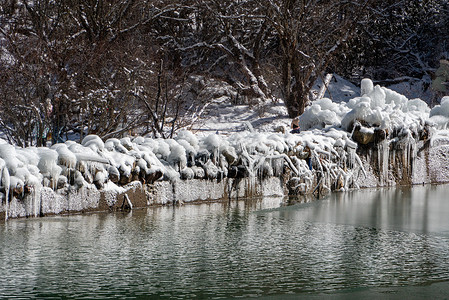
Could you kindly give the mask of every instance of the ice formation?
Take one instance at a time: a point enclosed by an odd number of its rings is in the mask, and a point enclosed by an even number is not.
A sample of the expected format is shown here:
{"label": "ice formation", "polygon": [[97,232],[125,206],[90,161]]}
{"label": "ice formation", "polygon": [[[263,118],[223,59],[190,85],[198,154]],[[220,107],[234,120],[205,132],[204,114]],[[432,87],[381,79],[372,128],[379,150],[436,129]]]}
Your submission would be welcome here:
{"label": "ice formation", "polygon": [[[216,134],[201,136],[185,130],[179,131],[174,139],[154,139],[143,137],[101,140],[97,135],[87,135],[80,144],[70,141],[47,148],[17,148],[0,140],[0,164],[2,196],[5,212],[12,197],[18,199],[43,188],[66,192],[75,189],[118,190],[136,180],[144,184],[151,184],[157,181],[208,180],[219,182],[225,178],[236,180],[240,178],[251,178],[249,189],[253,189],[257,181],[272,177],[285,177],[290,193],[305,193],[320,190],[346,190],[364,185],[382,185],[391,184],[392,172],[403,172],[395,176],[405,175],[410,177],[419,146],[436,137],[447,142],[449,134],[444,131],[449,126],[449,97],[444,97],[439,105],[430,110],[424,101],[417,99],[409,99],[389,89],[375,85],[368,79],[363,79],[361,86],[361,95],[346,102],[335,103],[325,98],[313,102],[300,118],[301,134],[258,132],[253,129],[234,133],[227,136]],[[376,169],[377,178],[369,178],[367,168]],[[400,171],[392,169],[395,164],[400,165]]]}

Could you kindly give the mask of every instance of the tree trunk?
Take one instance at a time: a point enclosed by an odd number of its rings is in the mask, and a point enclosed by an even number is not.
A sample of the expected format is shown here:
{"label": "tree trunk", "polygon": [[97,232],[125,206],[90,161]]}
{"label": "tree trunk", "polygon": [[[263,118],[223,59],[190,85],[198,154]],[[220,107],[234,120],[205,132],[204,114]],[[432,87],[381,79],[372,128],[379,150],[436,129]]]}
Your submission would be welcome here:
{"label": "tree trunk", "polygon": [[286,95],[285,100],[285,104],[287,108],[288,114],[290,118],[294,118],[300,115],[304,112],[306,105],[308,102],[308,94],[305,90],[303,82],[296,82],[292,87],[290,92]]}
{"label": "tree trunk", "polygon": [[300,63],[298,58],[294,56],[294,51],[290,51],[292,54],[284,54],[282,81],[284,89],[285,105],[286,105],[289,117],[294,118],[300,115],[304,112],[306,104],[308,103],[308,91],[309,93],[308,84],[304,81],[308,79],[307,78],[300,69]]}

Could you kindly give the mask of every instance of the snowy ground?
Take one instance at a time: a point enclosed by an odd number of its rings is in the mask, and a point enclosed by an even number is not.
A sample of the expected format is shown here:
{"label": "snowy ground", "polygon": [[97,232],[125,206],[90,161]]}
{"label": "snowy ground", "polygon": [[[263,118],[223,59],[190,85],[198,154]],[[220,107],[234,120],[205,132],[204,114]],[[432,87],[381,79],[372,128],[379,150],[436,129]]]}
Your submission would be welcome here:
{"label": "snowy ground", "polygon": [[[285,131],[290,131],[291,118],[288,117],[286,107],[281,99],[264,103],[261,107],[251,107],[247,105],[232,105],[230,97],[224,96],[218,92],[219,97],[213,99],[211,104],[206,108],[202,116],[192,130],[194,132],[201,135],[206,135],[212,133],[228,135],[234,132],[238,132],[248,130],[248,123],[258,132],[280,132],[282,127]],[[362,95],[360,87],[355,85],[334,73],[330,83],[325,91],[324,98],[328,98],[334,103],[346,103],[350,100]],[[395,93],[394,97],[403,96],[400,101],[419,99],[424,99],[427,103],[432,96],[428,90],[423,91],[423,82],[404,82],[395,84],[389,86],[388,89]],[[322,82],[318,80],[314,87],[314,92],[316,95],[322,86]],[[393,107],[394,110],[399,107]]]}
{"label": "snowy ground", "polygon": [[[247,105],[232,105],[229,97],[224,96],[220,96],[211,103],[205,110],[204,114],[196,126],[191,129],[199,134],[207,134],[212,132],[226,135],[244,130],[248,130],[248,122],[257,132],[279,132],[282,127],[287,131],[290,130],[291,118],[288,117],[287,110],[282,100],[278,99],[264,103],[261,107],[250,107]],[[346,102],[350,99],[360,95],[360,88],[335,74],[327,89],[324,96],[331,99],[335,102]],[[321,88],[321,81],[315,85],[314,90],[317,91]]]}

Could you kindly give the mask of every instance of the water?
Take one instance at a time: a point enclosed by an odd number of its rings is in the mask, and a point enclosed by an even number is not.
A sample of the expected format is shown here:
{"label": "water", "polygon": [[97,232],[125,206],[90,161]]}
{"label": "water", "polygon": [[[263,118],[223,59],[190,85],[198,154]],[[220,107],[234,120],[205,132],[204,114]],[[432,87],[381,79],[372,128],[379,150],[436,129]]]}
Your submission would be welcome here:
{"label": "water", "polygon": [[325,199],[306,203],[299,201],[287,206],[281,198],[266,198],[258,200],[151,208],[126,213],[59,216],[37,219],[10,220],[0,226],[0,298],[90,299],[113,298],[167,298],[171,299],[257,297],[270,299],[283,298],[359,298],[363,297],[378,298],[443,298],[449,291],[449,185],[441,186],[422,186],[411,189],[387,189],[334,194]]}

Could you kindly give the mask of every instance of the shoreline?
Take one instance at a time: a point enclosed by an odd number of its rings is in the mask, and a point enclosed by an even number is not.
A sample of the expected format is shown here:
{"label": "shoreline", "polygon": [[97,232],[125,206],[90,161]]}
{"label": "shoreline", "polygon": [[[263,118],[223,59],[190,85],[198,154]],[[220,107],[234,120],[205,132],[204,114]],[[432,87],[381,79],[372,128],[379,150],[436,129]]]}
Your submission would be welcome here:
{"label": "shoreline", "polygon": [[[174,205],[193,203],[216,202],[235,199],[243,199],[266,196],[289,197],[294,198],[301,195],[312,195],[317,198],[321,195],[332,192],[342,192],[354,190],[400,186],[431,185],[437,185],[449,183],[449,177],[445,172],[441,172],[441,168],[449,168],[449,143],[444,143],[431,147],[415,156],[411,166],[412,170],[404,169],[404,164],[389,165],[387,179],[381,178],[378,168],[373,162],[377,160],[372,150],[369,155],[361,155],[362,168],[357,169],[358,174],[355,178],[353,187],[348,189],[340,188],[342,178],[337,176],[333,179],[323,178],[321,186],[319,178],[320,172],[314,170],[312,183],[309,188],[299,192],[288,185],[298,177],[292,177],[292,169],[285,167],[281,176],[260,178],[253,177],[213,179],[193,179],[169,181],[156,181],[150,184],[134,181],[119,188],[98,190],[93,184],[76,190],[69,187],[64,189],[54,190],[49,187],[41,187],[40,191],[30,193],[21,199],[13,196],[8,203],[7,211],[3,200],[0,209],[0,220],[6,220],[6,211],[9,218],[23,218],[103,212],[110,212],[155,206]],[[409,174],[408,179],[397,175]],[[390,159],[397,160],[396,153]],[[332,187],[328,189],[327,184]]]}

